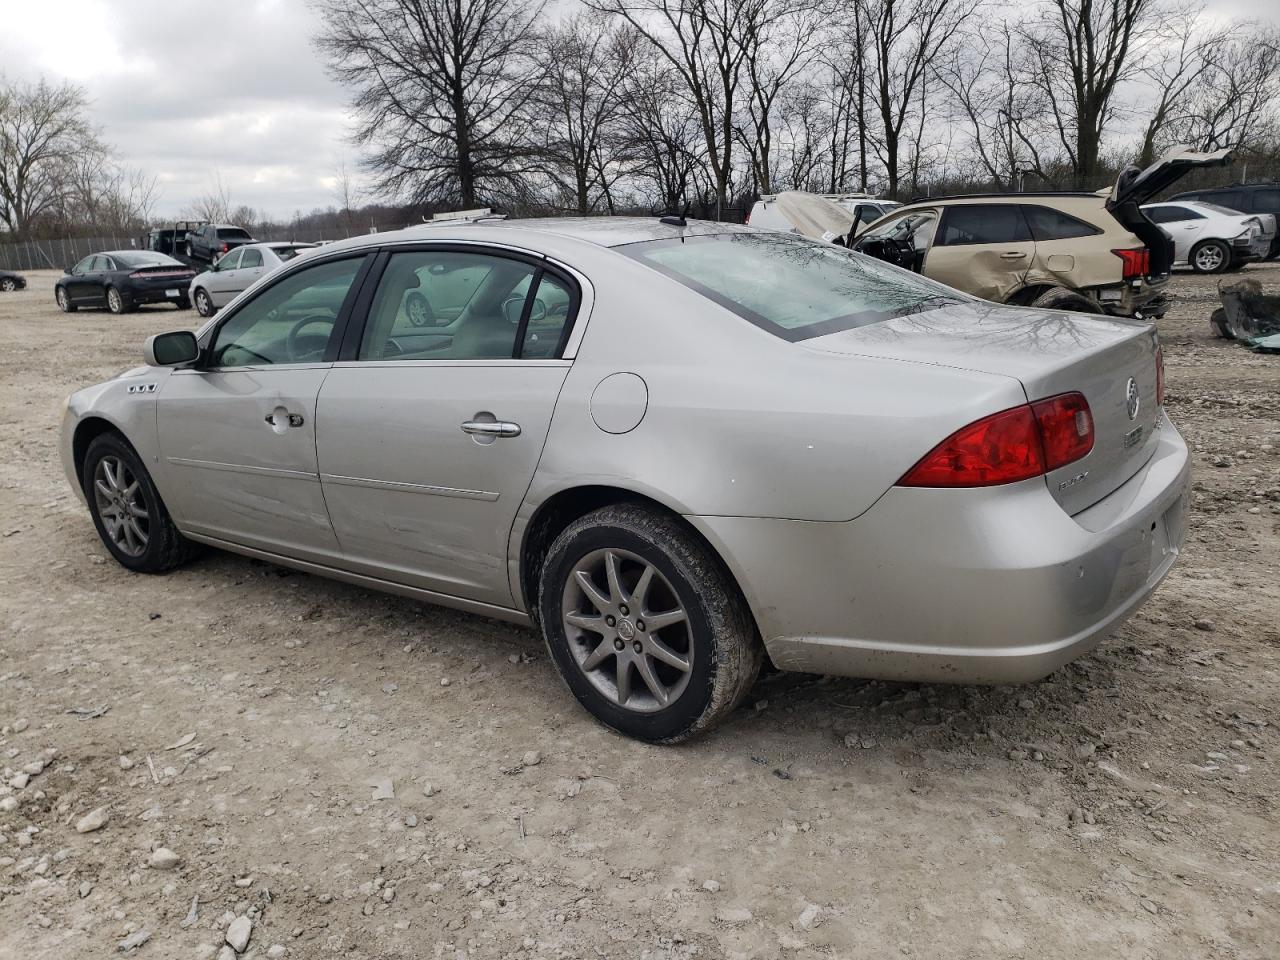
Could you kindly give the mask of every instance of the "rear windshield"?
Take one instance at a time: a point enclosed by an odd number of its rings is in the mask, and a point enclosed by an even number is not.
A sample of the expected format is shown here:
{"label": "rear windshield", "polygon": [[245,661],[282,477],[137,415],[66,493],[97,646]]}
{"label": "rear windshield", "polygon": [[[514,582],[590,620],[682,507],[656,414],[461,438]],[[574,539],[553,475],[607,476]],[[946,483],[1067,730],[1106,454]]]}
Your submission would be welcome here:
{"label": "rear windshield", "polygon": [[313,249],[311,244],[296,246],[284,246],[271,248],[281,261],[286,261],[295,257],[301,252],[308,249]]}
{"label": "rear windshield", "polygon": [[1200,206],[1218,213],[1233,217],[1237,217],[1241,215],[1240,211],[1228,208],[1215,203],[1203,201],[1198,201]]}
{"label": "rear windshield", "polygon": [[180,262],[165,254],[141,251],[137,252],[114,253],[110,254],[116,262],[123,267],[168,266],[183,266]]}
{"label": "rear windshield", "polygon": [[216,232],[218,239],[239,239],[246,240],[251,239],[250,234],[241,228],[219,228]]}
{"label": "rear windshield", "polygon": [[616,248],[622,253],[648,265],[778,337],[792,342],[822,336],[949,303],[963,303],[965,298],[939,284],[837,246],[782,233],[733,233],[717,235],[641,242]]}

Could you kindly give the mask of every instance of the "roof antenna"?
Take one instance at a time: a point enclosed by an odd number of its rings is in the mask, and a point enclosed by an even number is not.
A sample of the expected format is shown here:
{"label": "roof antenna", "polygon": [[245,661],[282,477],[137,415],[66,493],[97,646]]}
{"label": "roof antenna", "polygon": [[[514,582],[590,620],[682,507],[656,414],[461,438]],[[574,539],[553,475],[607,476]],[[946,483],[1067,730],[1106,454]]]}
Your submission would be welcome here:
{"label": "roof antenna", "polygon": [[665,215],[660,218],[660,223],[673,226],[682,227],[687,227],[687,216],[691,208],[691,203],[686,200],[683,208],[679,214],[671,214]]}

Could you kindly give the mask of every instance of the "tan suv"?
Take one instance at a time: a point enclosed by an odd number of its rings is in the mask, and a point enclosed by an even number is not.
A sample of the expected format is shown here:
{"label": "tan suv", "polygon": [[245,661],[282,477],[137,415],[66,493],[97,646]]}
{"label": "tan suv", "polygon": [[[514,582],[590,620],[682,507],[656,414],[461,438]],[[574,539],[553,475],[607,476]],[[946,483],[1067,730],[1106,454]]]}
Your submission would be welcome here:
{"label": "tan suv", "polygon": [[850,243],[853,249],[910,269],[955,288],[992,301],[1121,316],[1159,317],[1166,309],[1164,289],[1173,260],[1172,243],[1138,208],[1192,168],[1230,163],[1229,151],[1201,154],[1178,147],[1146,170],[1128,167],[1112,189],[1095,193],[1027,193],[960,196],[917,200],[877,221]]}

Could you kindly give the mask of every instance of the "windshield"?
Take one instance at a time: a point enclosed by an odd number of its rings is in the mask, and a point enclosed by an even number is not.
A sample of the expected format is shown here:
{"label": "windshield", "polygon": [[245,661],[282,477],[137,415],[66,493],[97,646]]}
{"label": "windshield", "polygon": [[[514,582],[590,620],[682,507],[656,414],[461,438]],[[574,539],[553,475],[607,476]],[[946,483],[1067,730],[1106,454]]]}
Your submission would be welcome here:
{"label": "windshield", "polygon": [[223,240],[230,239],[241,239],[246,240],[251,239],[249,233],[240,228],[219,228],[216,232],[218,238]]}
{"label": "windshield", "polygon": [[127,252],[111,254],[117,263],[124,267],[165,266],[183,266],[180,262],[164,254],[147,252]]}
{"label": "windshield", "polygon": [[965,302],[963,295],[931,281],[839,247],[786,234],[752,232],[642,242],[618,247],[618,251],[650,266],[782,339],[796,341],[820,336],[935,307],[940,304]]}

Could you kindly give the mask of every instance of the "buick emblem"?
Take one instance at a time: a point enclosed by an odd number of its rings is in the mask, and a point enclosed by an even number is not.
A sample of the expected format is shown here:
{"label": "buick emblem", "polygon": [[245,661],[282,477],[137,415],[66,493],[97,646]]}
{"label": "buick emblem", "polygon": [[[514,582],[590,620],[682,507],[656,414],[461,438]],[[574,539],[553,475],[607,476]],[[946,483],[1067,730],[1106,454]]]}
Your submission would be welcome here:
{"label": "buick emblem", "polygon": [[1134,378],[1130,377],[1128,381],[1126,389],[1127,407],[1128,418],[1133,421],[1139,412],[1140,404],[1140,398],[1138,386]]}

